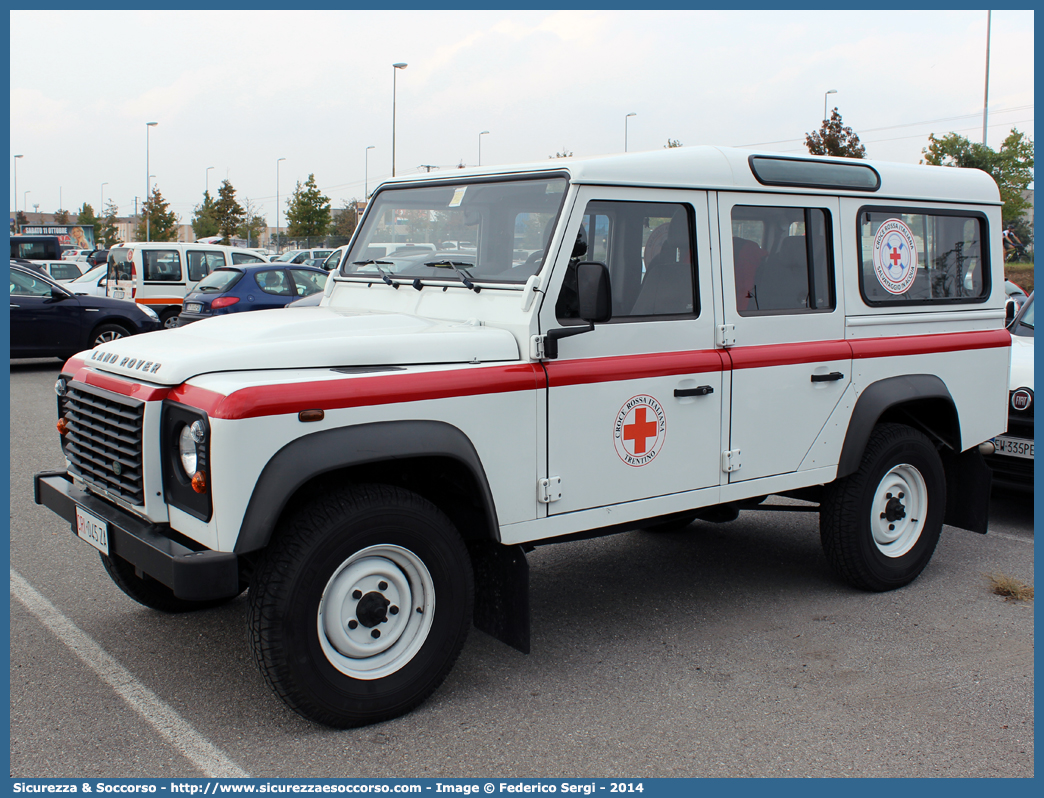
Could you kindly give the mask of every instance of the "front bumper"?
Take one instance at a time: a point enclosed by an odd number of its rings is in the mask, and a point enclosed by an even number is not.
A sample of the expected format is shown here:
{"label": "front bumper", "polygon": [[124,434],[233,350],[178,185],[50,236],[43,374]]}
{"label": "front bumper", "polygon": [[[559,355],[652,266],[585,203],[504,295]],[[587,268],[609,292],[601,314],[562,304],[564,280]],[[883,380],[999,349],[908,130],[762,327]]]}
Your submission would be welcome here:
{"label": "front bumper", "polygon": [[169,526],[149,523],[105,500],[77,488],[66,471],[36,473],[34,480],[34,495],[36,503],[47,507],[70,523],[75,535],[76,505],[108,522],[109,555],[121,558],[171,589],[176,597],[187,600],[204,601],[232,597],[239,593],[239,565],[236,553],[193,549],[173,539]]}

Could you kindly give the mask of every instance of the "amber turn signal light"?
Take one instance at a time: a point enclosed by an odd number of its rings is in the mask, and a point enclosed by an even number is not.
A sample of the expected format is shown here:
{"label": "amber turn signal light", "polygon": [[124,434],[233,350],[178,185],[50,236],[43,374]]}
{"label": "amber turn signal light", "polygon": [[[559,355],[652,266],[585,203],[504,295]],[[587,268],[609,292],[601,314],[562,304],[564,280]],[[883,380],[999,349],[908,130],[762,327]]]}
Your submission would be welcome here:
{"label": "amber turn signal light", "polygon": [[62,436],[66,435],[69,426],[68,422],[65,417],[61,417],[58,421],[56,426],[58,431]]}
{"label": "amber turn signal light", "polygon": [[191,480],[191,485],[193,490],[198,493],[201,494],[205,493],[207,488],[205,471],[196,471]]}
{"label": "amber turn signal light", "polygon": [[304,410],[299,412],[299,420],[302,422],[312,422],[324,420],[324,410],[320,409],[311,409],[309,410]]}

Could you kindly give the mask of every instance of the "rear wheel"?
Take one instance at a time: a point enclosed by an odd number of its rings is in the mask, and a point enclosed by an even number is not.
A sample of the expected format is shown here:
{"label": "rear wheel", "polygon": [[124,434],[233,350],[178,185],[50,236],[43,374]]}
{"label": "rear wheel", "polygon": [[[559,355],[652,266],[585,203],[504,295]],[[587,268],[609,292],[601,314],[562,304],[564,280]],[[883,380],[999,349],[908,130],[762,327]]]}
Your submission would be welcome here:
{"label": "rear wheel", "polygon": [[826,486],[820,511],[821,542],[831,566],[848,583],[858,588],[875,591],[891,590],[907,584],[917,577],[930,561],[941,532],[946,502],[945,473],[936,448],[925,435],[905,425],[886,423],[875,427],[866,448],[860,468],[853,474]]}
{"label": "rear wheel", "polygon": [[304,717],[332,727],[360,726],[401,715],[420,703],[440,685],[459,654],[471,624],[473,597],[472,569],[465,545],[450,520],[428,501],[411,492],[385,485],[348,487],[312,502],[283,524],[256,571],[251,587],[249,625],[254,656],[263,676],[284,702]]}

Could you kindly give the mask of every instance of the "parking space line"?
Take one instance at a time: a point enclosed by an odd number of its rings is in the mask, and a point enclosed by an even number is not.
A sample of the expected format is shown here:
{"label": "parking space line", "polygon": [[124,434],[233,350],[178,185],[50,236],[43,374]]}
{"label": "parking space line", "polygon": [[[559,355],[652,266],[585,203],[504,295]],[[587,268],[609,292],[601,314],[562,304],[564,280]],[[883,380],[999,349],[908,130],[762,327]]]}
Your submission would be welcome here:
{"label": "parking space line", "polygon": [[10,572],[12,595],[85,663],[103,682],[107,684],[159,734],[208,777],[249,778],[249,774],[241,769],[221,751],[202,736],[172,708],[146,687],[28,583],[25,579],[12,568]]}

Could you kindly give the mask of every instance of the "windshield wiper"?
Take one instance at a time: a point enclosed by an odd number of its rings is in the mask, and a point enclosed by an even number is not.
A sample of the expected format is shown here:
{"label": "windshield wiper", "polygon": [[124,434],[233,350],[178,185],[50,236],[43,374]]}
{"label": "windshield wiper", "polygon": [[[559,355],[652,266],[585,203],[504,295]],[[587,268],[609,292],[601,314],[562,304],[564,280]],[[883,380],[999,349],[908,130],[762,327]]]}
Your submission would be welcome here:
{"label": "windshield wiper", "polygon": [[359,266],[366,265],[375,265],[383,281],[387,284],[397,289],[399,288],[399,284],[393,281],[381,266],[384,265],[395,265],[391,262],[374,260],[366,260],[353,262],[353,265]]}
{"label": "windshield wiper", "polygon": [[481,288],[477,286],[471,281],[470,277],[463,267],[474,267],[472,263],[447,260],[427,262],[424,265],[428,267],[439,268],[452,268],[460,278],[465,287],[477,293],[481,292]]}

